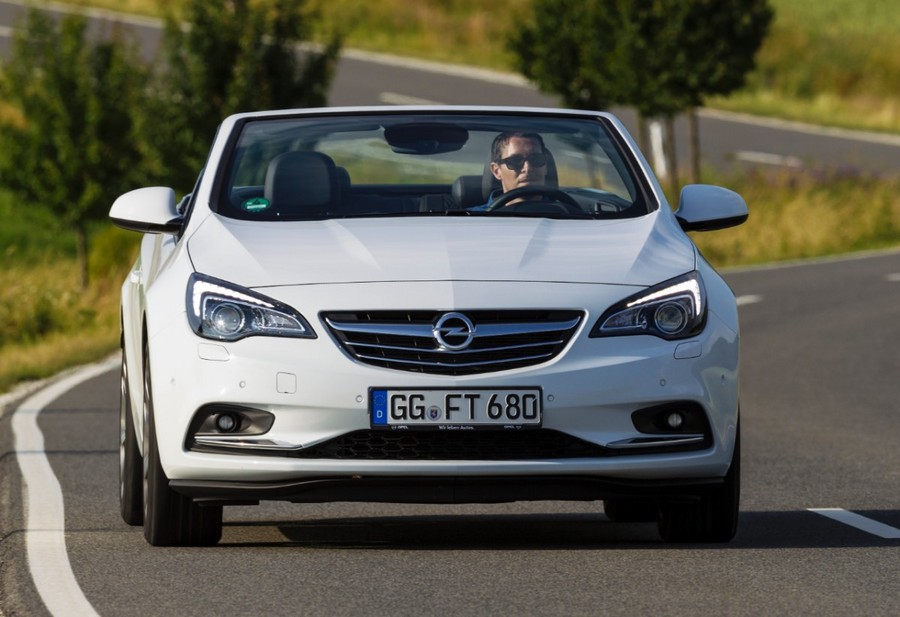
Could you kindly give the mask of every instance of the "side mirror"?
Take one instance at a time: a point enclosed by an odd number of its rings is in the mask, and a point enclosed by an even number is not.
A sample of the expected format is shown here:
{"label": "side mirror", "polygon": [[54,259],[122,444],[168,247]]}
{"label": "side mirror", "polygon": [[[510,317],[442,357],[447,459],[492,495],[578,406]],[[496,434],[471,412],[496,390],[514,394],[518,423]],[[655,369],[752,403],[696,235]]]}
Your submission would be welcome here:
{"label": "side mirror", "polygon": [[679,206],[675,213],[678,223],[684,231],[707,231],[727,228],[742,224],[747,219],[749,214],[747,204],[741,196],[733,191],[721,187],[709,185],[696,184],[683,187],[679,201]]}
{"label": "side mirror", "polygon": [[181,228],[184,218],[177,210],[174,190],[167,187],[148,187],[134,190],[124,194],[117,198],[110,210],[109,217],[114,224],[125,229],[135,231],[147,233],[177,233]]}

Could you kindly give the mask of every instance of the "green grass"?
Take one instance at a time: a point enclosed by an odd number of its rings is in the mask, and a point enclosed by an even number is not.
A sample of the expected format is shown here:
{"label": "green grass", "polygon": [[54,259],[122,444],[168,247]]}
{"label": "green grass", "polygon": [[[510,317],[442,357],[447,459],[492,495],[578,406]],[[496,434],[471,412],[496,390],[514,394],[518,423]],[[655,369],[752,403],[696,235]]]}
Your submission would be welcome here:
{"label": "green grass", "polygon": [[714,181],[740,193],[747,201],[750,212],[749,220],[739,227],[713,232],[691,234],[692,238],[706,257],[717,267],[750,265],[894,247],[900,242],[900,177],[889,179],[843,175],[837,172],[799,174],[783,172],[759,172],[740,177],[718,179]]}
{"label": "green grass", "polygon": [[900,39],[900,3],[875,0],[773,0],[777,16],[769,36],[758,56],[758,69],[750,76],[748,88],[734,96],[713,101],[713,106],[843,127],[896,132],[900,131]]}
{"label": "green grass", "polygon": [[804,23],[806,30],[819,33],[823,35],[841,37],[847,35],[856,37],[873,35],[891,38],[896,37],[900,23],[900,10],[895,2],[888,0],[770,0],[780,18],[791,23]]}
{"label": "green grass", "polygon": [[0,272],[0,393],[21,381],[41,378],[54,374],[63,368],[102,357],[115,349],[118,342],[118,300],[117,287],[124,276],[123,272],[96,279],[88,290],[81,289],[77,263],[74,257],[60,256],[42,263],[27,263],[4,260],[4,266]]}

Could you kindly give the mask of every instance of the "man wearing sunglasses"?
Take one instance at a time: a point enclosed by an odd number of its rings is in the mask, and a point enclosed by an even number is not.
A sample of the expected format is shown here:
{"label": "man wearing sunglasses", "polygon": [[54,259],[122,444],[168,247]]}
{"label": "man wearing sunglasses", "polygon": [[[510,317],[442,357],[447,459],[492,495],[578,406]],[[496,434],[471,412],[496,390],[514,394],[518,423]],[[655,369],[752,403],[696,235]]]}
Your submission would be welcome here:
{"label": "man wearing sunglasses", "polygon": [[[545,151],[542,137],[538,133],[521,132],[505,132],[498,135],[493,142],[491,152],[490,172],[500,183],[501,188],[493,191],[487,203],[470,209],[477,211],[490,209],[492,203],[500,194],[530,185],[544,185],[546,180],[548,156]],[[523,200],[517,199],[509,203],[515,203]]]}
{"label": "man wearing sunglasses", "polygon": [[539,134],[523,132],[505,132],[498,135],[494,140],[492,146],[490,169],[493,176],[499,180],[504,193],[514,189],[530,185],[544,185],[547,172],[547,158],[544,147],[543,140]]}

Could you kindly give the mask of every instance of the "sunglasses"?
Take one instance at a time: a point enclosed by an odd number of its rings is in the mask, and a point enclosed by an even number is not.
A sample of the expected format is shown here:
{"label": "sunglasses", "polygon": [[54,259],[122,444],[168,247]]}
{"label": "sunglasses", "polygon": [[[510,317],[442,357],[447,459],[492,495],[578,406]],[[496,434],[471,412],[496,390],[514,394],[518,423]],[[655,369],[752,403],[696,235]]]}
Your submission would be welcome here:
{"label": "sunglasses", "polygon": [[497,163],[506,166],[512,171],[518,173],[523,169],[526,162],[532,167],[542,167],[546,165],[549,157],[544,153],[532,153],[526,156],[524,155],[514,155],[498,160]]}

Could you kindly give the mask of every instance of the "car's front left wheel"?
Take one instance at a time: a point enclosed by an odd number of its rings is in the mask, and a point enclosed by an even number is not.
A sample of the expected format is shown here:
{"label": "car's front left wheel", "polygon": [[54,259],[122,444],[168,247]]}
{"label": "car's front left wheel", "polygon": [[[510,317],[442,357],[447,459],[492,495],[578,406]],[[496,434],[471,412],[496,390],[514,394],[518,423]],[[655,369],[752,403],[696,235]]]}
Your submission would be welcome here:
{"label": "car's front left wheel", "polygon": [[119,472],[120,506],[122,518],[129,525],[135,526],[143,524],[143,501],[142,472],[143,467],[142,458],[138,447],[132,412],[130,392],[128,382],[128,368],[123,347],[120,375],[120,414],[119,447]]}
{"label": "car's front left wheel", "polygon": [[144,363],[144,429],[143,434],[144,454],[143,461],[144,537],[152,546],[212,546],[221,539],[223,510],[222,506],[198,506],[190,498],[171,490],[169,480],[160,462],[154,413],[149,362],[145,346]]}

